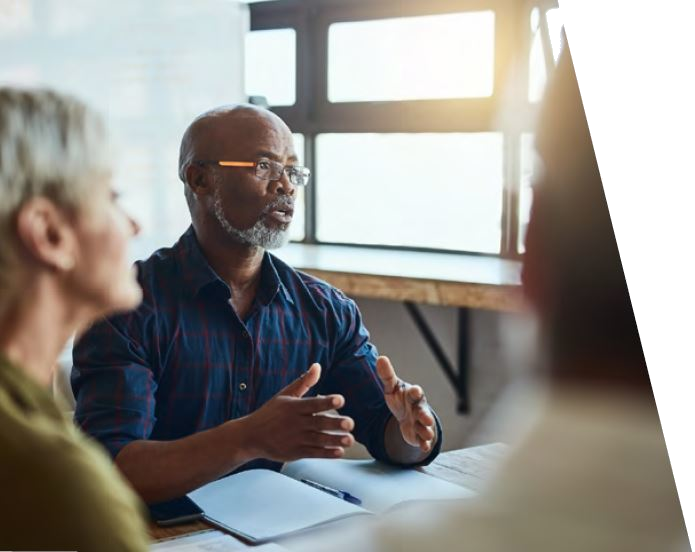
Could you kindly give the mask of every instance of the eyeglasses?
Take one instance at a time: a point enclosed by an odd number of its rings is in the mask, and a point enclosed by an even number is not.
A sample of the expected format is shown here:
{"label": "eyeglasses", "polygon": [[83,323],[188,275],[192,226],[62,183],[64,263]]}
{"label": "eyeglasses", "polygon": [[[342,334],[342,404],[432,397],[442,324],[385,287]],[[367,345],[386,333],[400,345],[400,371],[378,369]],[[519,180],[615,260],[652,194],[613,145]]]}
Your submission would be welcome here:
{"label": "eyeglasses", "polygon": [[223,167],[246,168],[255,168],[255,174],[259,179],[271,181],[278,181],[282,176],[283,172],[287,175],[290,182],[295,186],[307,186],[311,173],[309,169],[305,167],[294,165],[287,165],[265,158],[260,158],[257,162],[235,161],[218,161],[202,160],[194,161],[195,164],[202,165],[210,165]]}

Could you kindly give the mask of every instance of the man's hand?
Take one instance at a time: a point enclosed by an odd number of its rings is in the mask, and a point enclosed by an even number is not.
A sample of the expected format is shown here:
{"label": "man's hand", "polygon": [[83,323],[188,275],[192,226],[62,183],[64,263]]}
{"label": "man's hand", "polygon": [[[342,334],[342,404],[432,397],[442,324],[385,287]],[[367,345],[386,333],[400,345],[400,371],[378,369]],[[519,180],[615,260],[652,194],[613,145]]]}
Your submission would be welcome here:
{"label": "man's hand", "polygon": [[389,359],[381,355],[377,360],[377,372],[384,386],[384,393],[386,402],[391,412],[397,421],[404,441],[412,446],[420,448],[422,452],[430,452],[435,436],[435,421],[427,402],[421,386],[409,384],[399,379]]}
{"label": "man's hand", "polygon": [[[354,427],[354,422],[350,417],[330,415],[326,411],[341,408],[346,401],[342,395],[335,395],[304,398],[305,394],[318,382],[321,372],[320,364],[313,364],[308,371],[286,387],[259,409],[243,419],[246,426],[247,441],[254,456],[284,462],[306,457],[323,458],[338,458],[344,455],[344,448],[354,444],[354,437],[349,433]],[[328,432],[341,432],[336,434]]]}

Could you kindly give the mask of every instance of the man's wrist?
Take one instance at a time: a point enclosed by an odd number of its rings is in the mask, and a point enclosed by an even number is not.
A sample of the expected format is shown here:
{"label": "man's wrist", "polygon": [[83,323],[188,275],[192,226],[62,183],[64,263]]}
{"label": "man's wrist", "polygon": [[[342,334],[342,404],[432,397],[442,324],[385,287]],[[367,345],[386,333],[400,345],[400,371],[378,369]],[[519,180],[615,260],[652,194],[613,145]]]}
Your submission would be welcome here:
{"label": "man's wrist", "polygon": [[418,445],[413,446],[406,441],[402,434],[399,420],[392,414],[385,427],[385,451],[390,461],[394,463],[403,465],[416,464],[426,458],[430,452],[423,452]]}
{"label": "man's wrist", "polygon": [[441,445],[442,434],[440,422],[434,412],[430,407],[430,411],[434,419],[433,431],[434,435],[428,450],[424,451],[418,446],[413,446],[406,442],[402,434],[399,423],[396,417],[391,413],[384,426],[384,444],[383,452],[386,457],[386,461],[395,465],[408,466],[426,465],[437,456]]}
{"label": "man's wrist", "polygon": [[227,421],[217,428],[220,432],[220,443],[223,449],[225,457],[229,459],[231,464],[236,467],[263,456],[258,444],[252,422],[248,415],[241,418]]}

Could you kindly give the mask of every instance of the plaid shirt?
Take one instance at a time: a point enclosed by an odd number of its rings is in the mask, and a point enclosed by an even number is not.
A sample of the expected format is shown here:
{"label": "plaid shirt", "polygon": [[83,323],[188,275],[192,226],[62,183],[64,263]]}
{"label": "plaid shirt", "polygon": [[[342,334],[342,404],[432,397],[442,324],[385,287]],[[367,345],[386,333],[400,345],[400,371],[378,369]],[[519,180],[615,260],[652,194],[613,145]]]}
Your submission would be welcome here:
{"label": "plaid shirt", "polygon": [[[252,413],[317,361],[323,368],[321,379],[309,394],[342,393],[347,401],[341,413],[355,419],[354,435],[376,459],[389,462],[384,445],[384,428],[390,416],[375,368],[377,354],[355,303],[329,284],[297,271],[270,254],[264,255],[258,292],[249,314],[242,321],[230,304],[230,289],[208,265],[191,227],[172,248],[159,249],[149,259],[136,263],[145,298],[137,310],[98,322],[79,340],[73,351],[72,387],[76,398],[76,422],[106,447],[114,458],[132,440],[175,440]],[[275,462],[257,461],[251,467],[279,467]],[[436,457],[442,438],[437,446],[423,464]]]}

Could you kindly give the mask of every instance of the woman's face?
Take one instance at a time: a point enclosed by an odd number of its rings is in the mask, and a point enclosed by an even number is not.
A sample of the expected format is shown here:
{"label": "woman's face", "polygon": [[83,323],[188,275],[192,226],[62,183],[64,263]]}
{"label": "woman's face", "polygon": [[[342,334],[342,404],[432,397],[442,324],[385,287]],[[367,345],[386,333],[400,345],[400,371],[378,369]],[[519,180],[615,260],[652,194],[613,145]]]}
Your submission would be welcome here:
{"label": "woman's face", "polygon": [[133,309],[139,304],[142,298],[142,291],[136,279],[136,274],[128,256],[128,241],[139,232],[139,226],[119,206],[109,178],[103,178],[93,182],[93,189],[88,200],[80,209],[75,219],[75,232],[77,251],[76,264],[68,283],[70,295],[86,309],[90,318],[94,318],[115,312]]}

